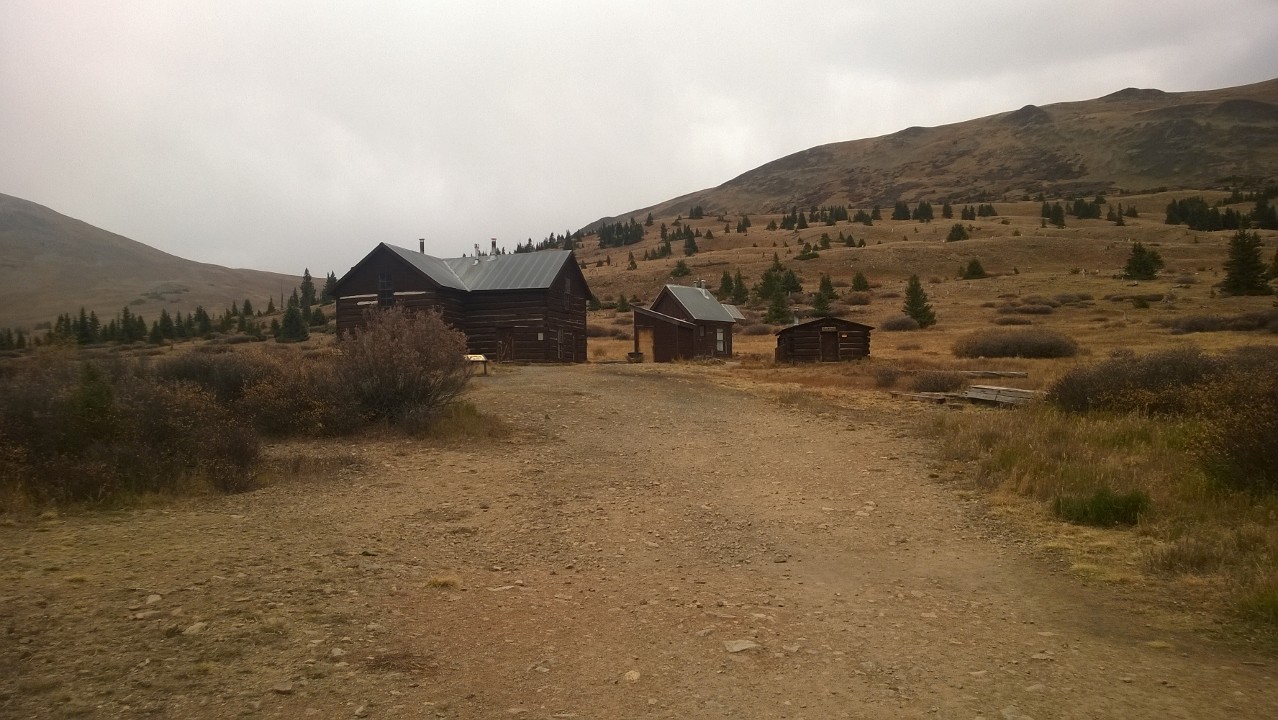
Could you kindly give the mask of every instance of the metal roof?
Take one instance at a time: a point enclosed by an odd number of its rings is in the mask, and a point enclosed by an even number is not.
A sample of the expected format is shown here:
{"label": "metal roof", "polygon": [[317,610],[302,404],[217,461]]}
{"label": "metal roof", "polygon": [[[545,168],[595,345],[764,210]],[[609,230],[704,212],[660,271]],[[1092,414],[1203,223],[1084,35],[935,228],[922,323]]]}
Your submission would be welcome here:
{"label": "metal roof", "polygon": [[528,289],[548,289],[569,259],[571,252],[564,250],[544,250],[539,252],[496,255],[477,258],[466,257],[443,260],[470,291]]}
{"label": "metal roof", "polygon": [[386,243],[382,243],[388,248],[425,274],[432,280],[441,286],[464,291],[468,289],[462,281],[444,260],[418,252]]}
{"label": "metal roof", "polygon": [[738,322],[744,322],[746,318],[736,305],[723,303],[722,305],[727,312]]}
{"label": "metal roof", "polygon": [[442,259],[404,248],[383,243],[390,249],[441,286],[464,291],[542,289],[550,287],[570,257],[572,251],[560,250],[547,250],[530,253],[520,253],[480,257],[467,257]]}
{"label": "metal roof", "polygon": [[735,322],[736,318],[720,303],[708,289],[678,285],[666,285],[665,290],[670,293],[685,309],[694,320],[721,322]]}

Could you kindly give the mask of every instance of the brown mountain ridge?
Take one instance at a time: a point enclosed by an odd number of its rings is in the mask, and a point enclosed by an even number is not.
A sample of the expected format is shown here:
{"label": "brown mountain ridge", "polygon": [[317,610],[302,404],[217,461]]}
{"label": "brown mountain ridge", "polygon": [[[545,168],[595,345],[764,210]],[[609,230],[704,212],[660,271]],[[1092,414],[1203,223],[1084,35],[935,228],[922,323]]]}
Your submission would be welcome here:
{"label": "brown mountain ridge", "polygon": [[54,320],[61,313],[78,311],[80,307],[96,312],[104,321],[115,316],[126,306],[149,321],[157,319],[162,309],[186,314],[200,304],[213,313],[248,299],[256,304],[297,287],[300,277],[246,269],[234,269],[187,260],[61,214],[42,205],[0,193],[0,327],[29,328],[38,323]]}
{"label": "brown mountain ridge", "polygon": [[1042,193],[1049,197],[1100,192],[1140,192],[1165,188],[1217,188],[1242,183],[1269,184],[1278,176],[1278,78],[1255,84],[1217,90],[1173,93],[1152,89],[1129,88],[1093,100],[1034,106],[940,127],[911,127],[886,136],[821,145],[772,161],[717,186],[595,222],[609,222],[647,215],[672,216],[698,205],[711,214],[774,213],[820,205],[867,206],[917,200],[971,202],[1017,200]]}

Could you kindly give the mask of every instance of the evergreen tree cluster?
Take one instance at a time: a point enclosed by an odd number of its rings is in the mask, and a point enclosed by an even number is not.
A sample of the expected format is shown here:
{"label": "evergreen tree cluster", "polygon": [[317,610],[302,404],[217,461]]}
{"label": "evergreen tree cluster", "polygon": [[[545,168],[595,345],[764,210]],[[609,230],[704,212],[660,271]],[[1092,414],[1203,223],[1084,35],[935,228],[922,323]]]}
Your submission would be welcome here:
{"label": "evergreen tree cluster", "polygon": [[27,348],[28,342],[25,332],[21,329],[15,330],[8,328],[4,328],[0,330],[0,351],[21,350]]}
{"label": "evergreen tree cluster", "polygon": [[780,261],[778,256],[774,253],[773,264],[765,271],[754,288],[755,295],[761,301],[774,300],[778,295],[784,299],[791,293],[802,292],[802,285],[794,271],[785,267]]}
{"label": "evergreen tree cluster", "polygon": [[1233,230],[1245,229],[1252,225],[1262,229],[1278,229],[1278,212],[1267,198],[1262,197],[1256,200],[1256,205],[1250,213],[1241,213],[1229,207],[1211,206],[1200,196],[1171,201],[1166,208],[1165,224],[1174,225],[1186,224],[1191,230],[1202,231]]}
{"label": "evergreen tree cluster", "polygon": [[697,205],[692,207],[689,213],[689,220],[696,220],[704,218],[704,211],[703,206]]}
{"label": "evergreen tree cluster", "polygon": [[960,219],[966,221],[974,221],[981,217],[994,217],[999,214],[992,204],[980,204],[975,207],[967,205],[962,208],[960,212]]}
{"label": "evergreen tree cluster", "polygon": [[790,213],[783,216],[780,223],[780,229],[790,231],[806,229],[809,227],[807,214],[803,211],[797,208],[793,208]]}
{"label": "evergreen tree cluster", "polygon": [[1124,276],[1129,279],[1142,280],[1152,280],[1156,278],[1159,271],[1163,268],[1165,263],[1158,252],[1147,248],[1141,242],[1135,242],[1132,247],[1124,269]]}
{"label": "evergreen tree cluster", "polygon": [[1050,204],[1046,201],[1042,202],[1041,214],[1045,224],[1049,222],[1059,228],[1065,228],[1065,218],[1066,214],[1064,206],[1058,201]]}
{"label": "evergreen tree cluster", "polygon": [[[863,210],[857,210],[852,219],[852,222],[859,223],[868,226],[872,226],[875,219],[874,215]],[[875,211],[877,213],[877,205]]]}
{"label": "evergreen tree cluster", "polygon": [[[1262,240],[1257,233],[1239,229],[1230,240],[1228,255],[1225,265],[1226,276],[1221,285],[1221,290],[1230,295],[1271,295],[1274,291],[1267,281],[1268,269],[1264,264],[1261,255]],[[1278,254],[1274,262],[1278,265]]]}
{"label": "evergreen tree cluster", "polygon": [[644,225],[635,222],[633,218],[623,223],[617,223],[613,224],[603,223],[597,231],[599,248],[621,247],[637,243],[644,238]]}

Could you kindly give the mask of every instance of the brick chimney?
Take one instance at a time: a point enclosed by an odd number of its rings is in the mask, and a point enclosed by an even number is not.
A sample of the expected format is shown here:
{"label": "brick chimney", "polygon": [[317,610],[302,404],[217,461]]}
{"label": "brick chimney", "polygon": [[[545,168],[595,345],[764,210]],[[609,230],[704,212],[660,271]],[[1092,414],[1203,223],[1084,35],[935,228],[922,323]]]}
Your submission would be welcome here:
{"label": "brick chimney", "polygon": [[425,255],[425,242],[424,238],[419,238],[419,253]]}

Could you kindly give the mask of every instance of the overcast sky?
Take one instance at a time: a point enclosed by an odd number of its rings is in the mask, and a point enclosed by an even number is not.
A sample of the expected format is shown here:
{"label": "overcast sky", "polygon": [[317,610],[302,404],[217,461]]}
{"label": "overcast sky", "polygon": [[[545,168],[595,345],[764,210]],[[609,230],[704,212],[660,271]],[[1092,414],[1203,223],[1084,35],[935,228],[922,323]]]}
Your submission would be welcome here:
{"label": "overcast sky", "polygon": [[794,3],[750,1],[365,1],[0,0],[0,190],[191,260],[299,274],[343,273],[381,240],[413,248],[422,236],[432,254],[455,257],[493,236],[508,247],[721,183],[770,160],[823,143],[879,136],[913,125],[935,126],[1038,104],[1090,99],[1130,86],[1182,91],[1236,86],[1278,77],[1278,2],[1271,0],[1102,2],[843,0]]}

